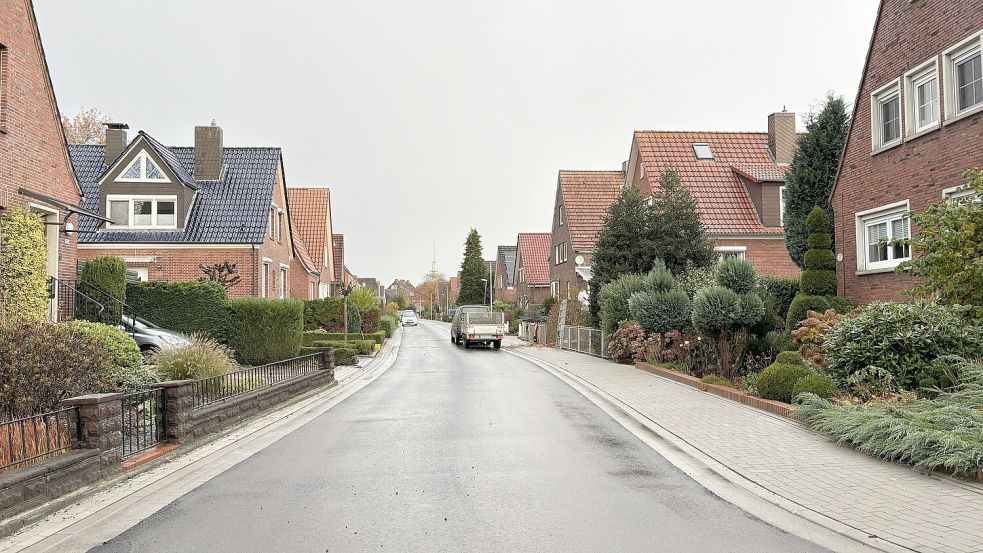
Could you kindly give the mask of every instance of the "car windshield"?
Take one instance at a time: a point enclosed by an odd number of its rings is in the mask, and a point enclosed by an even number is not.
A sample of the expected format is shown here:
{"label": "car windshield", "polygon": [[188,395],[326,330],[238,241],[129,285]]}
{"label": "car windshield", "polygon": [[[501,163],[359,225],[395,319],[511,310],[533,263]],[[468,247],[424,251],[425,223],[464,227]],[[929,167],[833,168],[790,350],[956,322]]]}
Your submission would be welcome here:
{"label": "car windshield", "polygon": [[122,324],[127,327],[147,329],[159,329],[162,328],[146,320],[139,317],[124,316],[120,319]]}

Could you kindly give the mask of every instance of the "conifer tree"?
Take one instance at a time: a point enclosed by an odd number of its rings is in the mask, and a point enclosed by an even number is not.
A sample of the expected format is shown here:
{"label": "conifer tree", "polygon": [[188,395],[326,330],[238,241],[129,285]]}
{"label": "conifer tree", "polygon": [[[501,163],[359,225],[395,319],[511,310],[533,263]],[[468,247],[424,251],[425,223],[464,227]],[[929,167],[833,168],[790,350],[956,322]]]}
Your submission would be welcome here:
{"label": "conifer tree", "polygon": [[843,98],[829,94],[819,112],[807,116],[806,126],[807,132],[800,140],[798,149],[786,175],[786,187],[784,193],[784,218],[783,222],[787,249],[792,259],[799,267],[803,267],[809,232],[805,220],[814,207],[819,206],[827,213],[832,213],[829,198],[835,179],[849,126],[850,118]]}
{"label": "conifer tree", "polygon": [[457,305],[479,305],[485,303],[485,284],[480,280],[487,277],[485,273],[485,264],[483,260],[480,237],[476,230],[472,228],[468,235],[465,244],[464,258],[461,267],[460,288],[457,300]]}
{"label": "conifer tree", "polygon": [[650,270],[656,257],[649,238],[652,227],[652,212],[637,186],[632,184],[624,187],[615,201],[610,207],[593,252],[592,267],[592,277],[589,283],[590,293],[590,323],[596,327],[599,323],[600,304],[599,300],[600,290],[603,285],[616,279],[621,275],[632,273],[644,274]]}
{"label": "conifer tree", "polygon": [[651,243],[656,256],[663,260],[667,269],[673,274],[683,274],[689,267],[706,267],[712,264],[715,258],[713,245],[707,236],[696,208],[696,203],[689,191],[682,183],[679,173],[673,168],[669,166],[660,177],[659,188],[654,194],[652,212]]}

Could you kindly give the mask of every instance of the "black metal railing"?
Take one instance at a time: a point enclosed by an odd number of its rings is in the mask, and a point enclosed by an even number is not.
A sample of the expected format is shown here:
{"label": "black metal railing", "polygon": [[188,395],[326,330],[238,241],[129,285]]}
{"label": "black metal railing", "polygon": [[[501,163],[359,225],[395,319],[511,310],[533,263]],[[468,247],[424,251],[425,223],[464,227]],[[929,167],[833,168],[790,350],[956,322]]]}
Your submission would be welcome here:
{"label": "black metal railing", "polygon": [[314,372],[325,366],[324,351],[255,367],[248,368],[219,376],[198,380],[192,384],[193,394],[193,408],[197,408],[241,394]]}
{"label": "black metal railing", "polygon": [[49,296],[55,303],[57,320],[61,322],[74,320],[78,318],[99,320],[103,317],[106,307],[91,296],[81,291],[76,288],[76,281],[59,279],[54,277],[49,277]]}
{"label": "black metal railing", "polygon": [[123,395],[121,399],[122,417],[123,458],[127,457],[154,447],[165,439],[166,433],[165,412],[166,408],[164,388],[157,388]]}
{"label": "black metal railing", "polygon": [[72,407],[47,413],[0,423],[0,472],[34,464],[67,451],[77,446],[81,438],[81,427],[78,408]]}

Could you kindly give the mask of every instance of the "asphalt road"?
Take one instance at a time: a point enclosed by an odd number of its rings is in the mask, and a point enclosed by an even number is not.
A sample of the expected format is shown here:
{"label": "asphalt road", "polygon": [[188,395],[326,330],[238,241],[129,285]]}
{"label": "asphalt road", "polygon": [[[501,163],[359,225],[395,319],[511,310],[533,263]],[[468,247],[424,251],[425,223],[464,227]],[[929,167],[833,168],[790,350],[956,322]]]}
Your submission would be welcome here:
{"label": "asphalt road", "polygon": [[319,418],[206,483],[94,551],[309,552],[408,551],[636,552],[804,552],[822,549],[768,525],[707,492],[578,393],[542,369],[503,351],[462,349],[452,345],[444,327],[428,323],[406,329],[398,359],[387,373]]}

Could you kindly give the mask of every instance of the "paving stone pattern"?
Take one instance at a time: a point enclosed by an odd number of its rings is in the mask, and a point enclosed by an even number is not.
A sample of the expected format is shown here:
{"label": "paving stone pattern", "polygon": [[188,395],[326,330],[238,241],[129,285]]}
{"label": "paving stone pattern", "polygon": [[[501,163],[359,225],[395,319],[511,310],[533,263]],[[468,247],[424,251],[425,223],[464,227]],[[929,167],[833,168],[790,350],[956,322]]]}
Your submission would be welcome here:
{"label": "paving stone pattern", "polygon": [[866,533],[916,551],[958,553],[983,552],[983,485],[921,474],[899,464],[877,460],[846,447],[836,445],[800,425],[630,367],[579,354],[549,348],[523,347],[518,351],[567,370],[628,405],[700,451],[748,479],[786,499]]}

